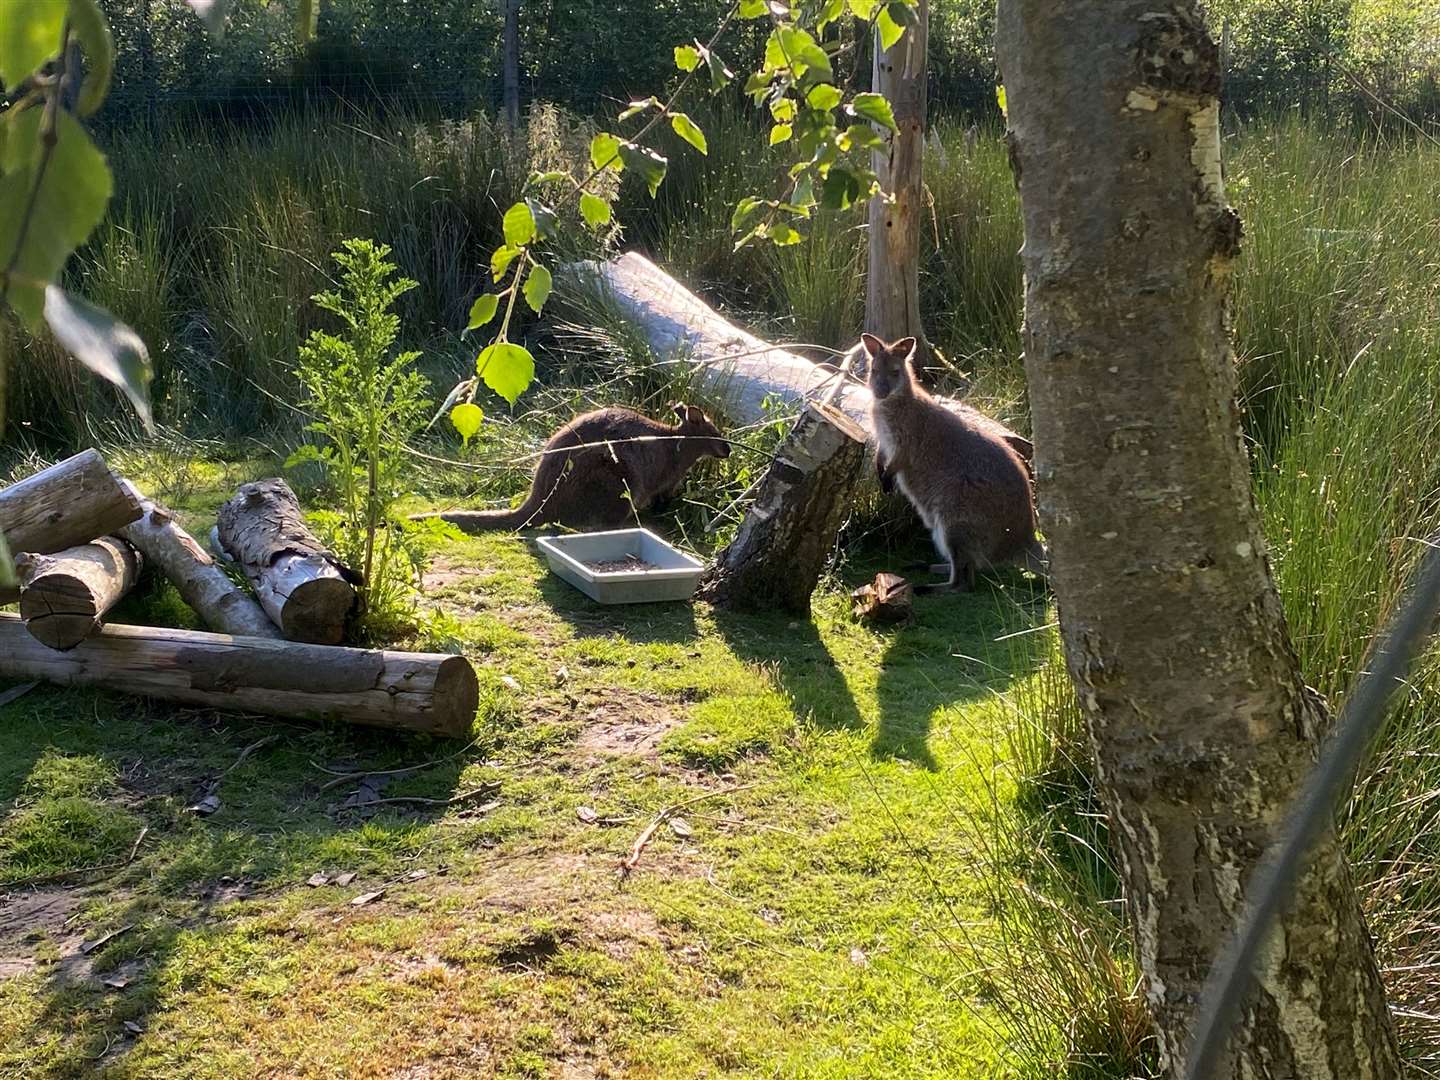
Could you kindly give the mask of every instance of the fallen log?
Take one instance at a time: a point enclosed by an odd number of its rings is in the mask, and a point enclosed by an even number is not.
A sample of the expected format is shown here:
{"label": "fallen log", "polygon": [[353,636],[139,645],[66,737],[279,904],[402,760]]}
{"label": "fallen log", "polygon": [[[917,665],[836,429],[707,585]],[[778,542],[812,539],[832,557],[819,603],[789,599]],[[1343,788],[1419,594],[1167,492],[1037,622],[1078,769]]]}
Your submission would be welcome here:
{"label": "fallen log", "polygon": [[212,630],[222,633],[253,637],[278,638],[281,634],[257,603],[242,591],[215,562],[175,520],[172,512],[135,493],[144,511],[140,518],[119,530],[119,535],[137,549],[174,584],[184,600]]}
{"label": "fallen log", "polygon": [[113,533],[142,515],[139,500],[108,467],[99,453],[92,448],[0,490],[0,531],[12,556],[24,552],[48,555]]}
{"label": "fallen log", "polygon": [[478,704],[478,683],[472,664],[462,656],[353,649],[160,628],[110,625],[66,653],[52,650],[33,639],[18,616],[0,613],[0,677],[36,679],[63,685],[96,686],[132,694],[191,705],[312,721],[336,721],[455,737],[470,730]]}
{"label": "fallen log", "polygon": [[360,577],[322,544],[307,527],[296,496],[283,479],[273,478],[243,485],[218,511],[216,536],[221,550],[240,567],[265,611],[287,640],[336,645],[344,639],[347,620],[357,604],[356,584]]}
{"label": "fallen log", "polygon": [[30,634],[47,647],[60,650],[71,649],[100,628],[105,614],[133,587],[139,575],[141,562],[135,550],[122,539],[106,537],[50,555],[22,554],[15,559],[21,578],[20,613]]}
{"label": "fallen log", "polygon": [[[725,403],[725,411],[732,424],[753,424],[766,420],[766,398],[788,401],[795,406],[824,399],[834,390],[833,405],[872,436],[870,413],[873,398],[863,382],[840,375],[837,364],[819,364],[767,342],[727,321],[679,282],[639,254],[631,252],[606,262],[578,262],[567,267],[576,287],[598,291],[607,304],[618,309],[639,328],[653,351],[662,359],[683,358],[696,366],[695,385]],[[994,430],[1008,441],[1028,464],[1034,455],[1030,441],[972,406],[952,398],[940,398],[945,405]]]}
{"label": "fallen log", "polygon": [[847,515],[864,461],[865,432],[848,417],[825,406],[808,405],[759,484],[755,498],[733,542],[721,552],[701,583],[700,596],[714,605],[745,610],[782,609],[802,613],[809,611],[811,596],[825,568]]}

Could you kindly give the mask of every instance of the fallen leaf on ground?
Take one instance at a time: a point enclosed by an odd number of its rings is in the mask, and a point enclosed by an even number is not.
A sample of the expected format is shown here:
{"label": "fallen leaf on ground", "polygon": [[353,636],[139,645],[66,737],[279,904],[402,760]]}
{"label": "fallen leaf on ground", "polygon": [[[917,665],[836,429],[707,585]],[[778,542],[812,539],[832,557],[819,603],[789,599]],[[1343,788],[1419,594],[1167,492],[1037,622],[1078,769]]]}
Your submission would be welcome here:
{"label": "fallen leaf on ground", "polygon": [[583,822],[589,824],[598,821],[598,813],[591,807],[582,805],[577,808],[576,813],[578,818]]}
{"label": "fallen leaf on ground", "polygon": [[849,959],[855,966],[868,967],[868,958],[865,952],[858,947],[852,947],[849,953]]}
{"label": "fallen leaf on ground", "polygon": [[102,979],[102,985],[108,988],[116,990],[121,990],[125,988],[129,985],[129,979],[119,976],[113,976]]}
{"label": "fallen leaf on ground", "polygon": [[96,939],[82,943],[80,947],[82,953],[87,955],[119,936],[126,933],[134,928],[134,924],[128,924]]}
{"label": "fallen leaf on ground", "polygon": [[221,802],[218,796],[214,794],[210,794],[186,809],[201,816],[210,816],[221,808]]}
{"label": "fallen leaf on ground", "polygon": [[354,872],[347,872],[339,875],[334,878],[334,884],[338,885],[342,887],[347,886],[356,879],[358,875]]}
{"label": "fallen leaf on ground", "polygon": [[350,901],[350,905],[357,907],[366,905],[382,897],[385,891],[384,888],[376,891],[361,894],[355,897]]}
{"label": "fallen leaf on ground", "polygon": [[521,688],[520,683],[516,679],[511,676],[506,675],[501,677],[499,681],[504,686],[514,692],[520,692]]}
{"label": "fallen leaf on ground", "polygon": [[670,818],[670,826],[673,833],[677,836],[683,838],[688,838],[692,836],[694,831],[690,825],[684,818],[678,817]]}
{"label": "fallen leaf on ground", "polygon": [[132,1035],[141,1035],[144,1031],[143,1026],[134,1021],[127,1020],[123,1022],[123,1027],[126,1032]]}
{"label": "fallen leaf on ground", "polygon": [[406,874],[404,880],[409,881],[416,881],[426,879],[429,875],[428,870],[422,869],[417,869]]}
{"label": "fallen leaf on ground", "polygon": [[311,887],[320,887],[329,883],[329,876],[323,872],[316,872],[307,879],[306,884]]}

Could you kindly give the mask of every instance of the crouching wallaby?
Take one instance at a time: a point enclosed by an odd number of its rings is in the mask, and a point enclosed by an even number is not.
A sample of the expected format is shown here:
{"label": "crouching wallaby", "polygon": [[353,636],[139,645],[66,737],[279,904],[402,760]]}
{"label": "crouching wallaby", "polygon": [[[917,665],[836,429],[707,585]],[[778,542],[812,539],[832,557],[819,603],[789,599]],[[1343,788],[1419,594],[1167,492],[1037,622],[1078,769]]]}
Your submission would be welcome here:
{"label": "crouching wallaby", "polygon": [[941,588],[973,589],[977,570],[1010,563],[1044,574],[1046,552],[1037,537],[1033,498],[1027,465],[991,422],[978,422],[964,413],[945,408],[917,383],[909,362],[916,340],[908,337],[889,344],[868,334],[861,337],[868,360],[868,384],[874,399],[873,418],[877,441],[877,464],[883,484],[896,483],[930,530],[937,549],[949,563],[950,575],[947,585],[916,586],[921,592]]}
{"label": "crouching wallaby", "polygon": [[543,447],[527,498],[517,509],[502,511],[452,511],[438,515],[468,532],[560,525],[572,528],[615,527],[633,519],[635,513],[672,499],[679,492],[689,468],[704,457],[727,458],[730,446],[715,423],[698,407],[676,403],[677,425],[664,424],[625,407],[609,407],[581,415],[560,428]]}

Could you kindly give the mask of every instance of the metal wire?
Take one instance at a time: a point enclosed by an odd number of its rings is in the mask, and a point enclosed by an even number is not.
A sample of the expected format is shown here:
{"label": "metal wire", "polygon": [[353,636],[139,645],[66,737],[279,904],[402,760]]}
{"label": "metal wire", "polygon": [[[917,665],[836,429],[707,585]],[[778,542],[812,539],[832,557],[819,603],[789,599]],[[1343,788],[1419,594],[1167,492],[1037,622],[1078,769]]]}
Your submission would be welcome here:
{"label": "metal wire", "polygon": [[1333,823],[1338,800],[1352,786],[1357,769],[1384,719],[1389,696],[1403,680],[1413,658],[1432,634],[1440,603],[1440,547],[1428,540],[1429,548],[1415,576],[1416,586],[1373,653],[1367,670],[1363,671],[1344,705],[1334,735],[1302,789],[1280,841],[1275,844],[1253,876],[1249,915],[1215,966],[1202,998],[1185,1075],[1186,1080],[1219,1080],[1215,1072],[1218,1059],[1253,986],[1255,960],[1274,923],[1287,908],[1313,845]]}

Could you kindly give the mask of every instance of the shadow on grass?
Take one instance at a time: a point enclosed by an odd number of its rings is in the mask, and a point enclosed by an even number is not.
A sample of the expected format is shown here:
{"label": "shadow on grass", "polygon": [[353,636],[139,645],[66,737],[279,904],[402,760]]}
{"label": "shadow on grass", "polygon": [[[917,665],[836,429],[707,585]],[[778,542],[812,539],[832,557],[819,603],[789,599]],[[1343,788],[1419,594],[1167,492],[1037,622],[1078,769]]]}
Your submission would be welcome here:
{"label": "shadow on grass", "polygon": [[[190,709],[172,709],[102,692],[37,688],[0,711],[0,907],[39,894],[69,917],[0,929],[0,961],[25,960],[46,951],[59,959],[38,966],[38,985],[26,978],[30,1023],[0,1039],[0,1066],[43,1046],[62,1047],[65,1067],[83,1075],[133,1043],[125,1023],[144,1028],[148,1014],[167,1005],[162,982],[185,970],[187,956],[220,940],[261,901],[295,887],[317,872],[358,874],[333,903],[399,878],[420,847],[425,825],[445,813],[466,766],[487,751],[460,743],[357,728],[316,728]],[[434,762],[430,767],[394,777],[379,797],[414,796],[427,800],[353,811],[341,807],[360,786],[358,778],[325,789],[338,773],[388,770]],[[212,792],[220,802],[208,817],[188,809]],[[16,988],[0,986],[0,1012]],[[104,985],[106,976],[124,976],[118,987]],[[102,942],[84,953],[80,941]],[[74,776],[93,778],[77,788]]]}
{"label": "shadow on grass", "polygon": [[552,613],[569,625],[577,637],[622,636],[637,643],[686,644],[700,637],[691,603],[671,602],[607,605],[595,602],[568,583],[549,571],[543,553],[532,547],[530,553],[542,570],[537,586],[542,599]]}

